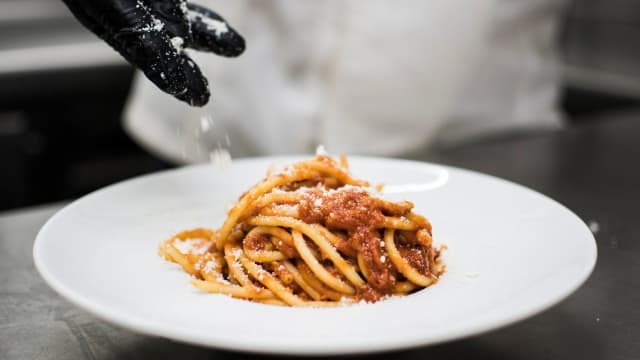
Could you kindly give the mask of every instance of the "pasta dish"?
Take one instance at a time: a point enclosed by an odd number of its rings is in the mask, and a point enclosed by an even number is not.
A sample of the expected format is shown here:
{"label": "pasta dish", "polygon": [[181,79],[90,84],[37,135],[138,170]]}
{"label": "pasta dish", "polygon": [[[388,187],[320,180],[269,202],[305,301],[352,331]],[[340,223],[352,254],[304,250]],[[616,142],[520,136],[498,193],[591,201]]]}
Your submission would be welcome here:
{"label": "pasta dish", "polygon": [[350,176],[346,157],[342,156],[337,160],[327,155],[318,155],[313,159],[296,163],[278,171],[270,171],[264,179],[243,194],[229,211],[221,228],[216,230],[200,228],[181,232],[162,242],[159,252],[166,260],[177,263],[193,277],[192,284],[201,290],[269,304],[295,306],[333,306],[337,304],[365,301],[373,302],[395,295],[406,295],[434,284],[445,270],[441,258],[441,248],[433,245],[431,225],[426,218],[413,212],[413,204],[407,201],[393,202],[386,200],[366,182]]}

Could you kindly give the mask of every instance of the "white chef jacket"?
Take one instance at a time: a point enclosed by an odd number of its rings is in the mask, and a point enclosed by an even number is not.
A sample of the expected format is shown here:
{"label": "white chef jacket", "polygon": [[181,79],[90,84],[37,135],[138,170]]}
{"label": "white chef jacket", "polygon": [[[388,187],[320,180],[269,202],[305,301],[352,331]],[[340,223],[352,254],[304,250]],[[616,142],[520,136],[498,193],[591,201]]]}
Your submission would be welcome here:
{"label": "white chef jacket", "polygon": [[193,108],[164,94],[142,76],[137,76],[125,113],[125,127],[134,138],[157,155],[176,162],[195,162],[208,160],[211,151],[221,147],[228,149],[234,157],[312,152],[319,143],[333,153],[362,154],[394,156],[425,149],[435,144],[451,145],[476,137],[503,131],[556,128],[562,124],[556,106],[559,78],[554,46],[554,37],[563,0],[336,0],[314,1],[284,0],[217,0],[199,2],[221,13],[247,40],[247,49],[240,58],[228,59],[205,53],[190,52],[209,79],[212,95],[210,103],[203,108]]}

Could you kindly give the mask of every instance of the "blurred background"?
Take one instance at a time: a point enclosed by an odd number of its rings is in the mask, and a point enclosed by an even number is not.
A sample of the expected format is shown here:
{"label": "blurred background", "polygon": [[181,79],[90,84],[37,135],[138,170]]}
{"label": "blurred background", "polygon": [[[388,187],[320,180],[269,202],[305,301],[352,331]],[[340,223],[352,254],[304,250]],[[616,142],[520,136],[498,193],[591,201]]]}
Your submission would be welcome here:
{"label": "blurred background", "polygon": [[[0,211],[73,198],[120,180],[173,166],[144,151],[124,133],[121,123],[122,112],[131,86],[134,70],[111,49],[79,25],[60,1],[46,0],[0,0],[0,164]],[[640,112],[640,3],[636,0],[573,0],[566,9],[557,41],[561,50],[563,82],[561,106],[571,127],[599,121],[610,121],[615,117],[638,117]]]}

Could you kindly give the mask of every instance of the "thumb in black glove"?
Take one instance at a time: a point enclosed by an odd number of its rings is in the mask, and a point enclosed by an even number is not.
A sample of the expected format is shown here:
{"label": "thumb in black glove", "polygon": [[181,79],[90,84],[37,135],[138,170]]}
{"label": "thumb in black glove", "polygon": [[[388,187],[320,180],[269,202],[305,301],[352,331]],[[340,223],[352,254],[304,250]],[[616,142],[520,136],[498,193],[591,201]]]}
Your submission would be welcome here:
{"label": "thumb in black glove", "polygon": [[183,52],[183,46],[203,51],[210,51],[222,56],[233,57],[240,55],[245,49],[245,40],[218,15],[209,9],[193,4],[187,4],[187,0],[63,0],[75,16],[82,24],[108,43],[132,64],[144,72],[146,76],[162,90],[193,106],[203,106],[208,102],[210,95],[207,81],[197,65]]}

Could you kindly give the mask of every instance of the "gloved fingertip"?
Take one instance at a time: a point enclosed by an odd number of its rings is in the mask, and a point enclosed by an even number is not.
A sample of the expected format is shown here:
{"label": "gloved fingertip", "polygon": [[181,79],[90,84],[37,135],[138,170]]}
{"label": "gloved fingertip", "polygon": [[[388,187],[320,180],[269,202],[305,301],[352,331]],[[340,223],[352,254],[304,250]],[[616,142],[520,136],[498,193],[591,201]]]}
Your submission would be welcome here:
{"label": "gloved fingertip", "polygon": [[227,57],[236,57],[243,53],[246,47],[245,41],[243,37],[221,17],[211,10],[197,6],[194,6],[190,8],[189,17],[191,21],[192,42],[188,44],[189,47],[203,51],[209,51]]}
{"label": "gloved fingertip", "polygon": [[186,85],[183,92],[179,94],[175,97],[193,106],[201,107],[207,104],[210,98],[210,93],[208,85],[208,81],[199,68],[187,55],[182,55],[181,60],[186,80]]}
{"label": "gloved fingertip", "polygon": [[193,42],[189,46],[196,49],[204,51],[210,51],[216,54],[227,57],[236,57],[242,54],[246,48],[245,39],[230,27],[225,33],[220,33],[209,29],[201,24],[194,23],[192,26]]}
{"label": "gloved fingertip", "polygon": [[179,95],[175,95],[176,98],[180,100],[185,102],[191,106],[196,107],[203,107],[209,102],[210,98],[210,93],[207,89],[205,92],[201,92],[197,93],[186,88],[184,93]]}
{"label": "gloved fingertip", "polygon": [[229,40],[228,43],[227,56],[232,57],[236,57],[240,55],[244,52],[246,48],[246,44],[244,38],[240,35],[234,31],[234,35],[233,39]]}

